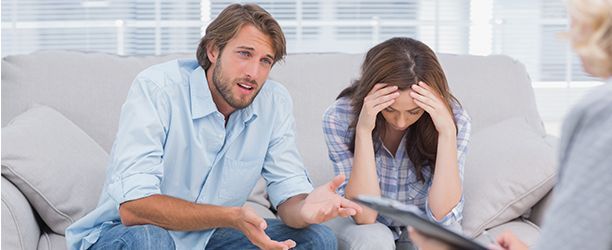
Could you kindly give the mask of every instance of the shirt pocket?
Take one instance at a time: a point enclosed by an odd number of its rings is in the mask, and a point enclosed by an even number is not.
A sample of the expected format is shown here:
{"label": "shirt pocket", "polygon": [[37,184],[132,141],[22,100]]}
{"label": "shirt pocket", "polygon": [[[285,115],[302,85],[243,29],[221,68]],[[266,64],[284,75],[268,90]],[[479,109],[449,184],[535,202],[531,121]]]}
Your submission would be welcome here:
{"label": "shirt pocket", "polygon": [[264,160],[262,159],[243,161],[225,157],[223,167],[222,165],[221,181],[219,189],[219,197],[226,200],[231,200],[235,202],[239,205],[247,199],[259,178],[260,178]]}

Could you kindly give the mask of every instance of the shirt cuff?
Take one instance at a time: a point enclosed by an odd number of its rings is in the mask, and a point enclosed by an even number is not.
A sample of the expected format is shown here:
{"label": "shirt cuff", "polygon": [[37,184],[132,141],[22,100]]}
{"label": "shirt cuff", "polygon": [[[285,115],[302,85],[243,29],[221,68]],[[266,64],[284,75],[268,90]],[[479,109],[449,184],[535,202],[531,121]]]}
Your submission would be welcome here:
{"label": "shirt cuff", "polygon": [[432,221],[445,226],[457,225],[461,222],[462,216],[463,199],[463,195],[462,195],[460,200],[454,208],[440,220],[436,219],[428,203],[428,199],[426,199],[425,205],[427,217]]}
{"label": "shirt cuff", "polygon": [[110,197],[119,205],[124,202],[141,198],[150,196],[156,194],[161,194],[159,177],[149,174],[134,174],[129,176],[116,178],[110,183],[109,183],[107,191]]}
{"label": "shirt cuff", "polygon": [[276,210],[278,206],[288,199],[299,194],[309,194],[313,189],[311,182],[306,175],[299,175],[297,176],[291,177],[278,182],[273,183],[268,185],[267,191],[269,195],[269,199]]}

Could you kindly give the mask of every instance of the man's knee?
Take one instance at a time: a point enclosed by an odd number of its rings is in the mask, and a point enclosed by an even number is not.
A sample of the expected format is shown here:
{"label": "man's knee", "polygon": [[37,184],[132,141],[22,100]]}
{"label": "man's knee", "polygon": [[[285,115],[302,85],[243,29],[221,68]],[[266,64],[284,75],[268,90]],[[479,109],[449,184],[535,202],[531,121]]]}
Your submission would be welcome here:
{"label": "man's knee", "polygon": [[133,226],[127,227],[127,232],[125,233],[130,235],[131,241],[126,241],[126,243],[138,248],[143,247],[146,249],[175,249],[175,245],[173,240],[170,234],[167,230],[157,226],[153,225],[140,225],[138,226]]}
{"label": "man's knee", "polygon": [[306,230],[308,231],[308,235],[310,235],[312,245],[310,249],[337,249],[337,241],[335,236],[332,230],[328,227],[324,225],[315,224],[309,226]]}

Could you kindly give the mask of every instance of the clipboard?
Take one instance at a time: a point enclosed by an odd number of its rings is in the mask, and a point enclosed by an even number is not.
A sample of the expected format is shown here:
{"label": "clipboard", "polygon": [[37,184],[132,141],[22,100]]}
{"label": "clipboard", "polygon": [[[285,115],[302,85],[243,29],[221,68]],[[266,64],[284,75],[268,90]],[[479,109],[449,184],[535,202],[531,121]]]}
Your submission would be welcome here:
{"label": "clipboard", "polygon": [[382,197],[368,196],[358,196],[354,200],[365,205],[394,220],[408,226],[411,226],[424,235],[439,240],[459,249],[489,250],[488,248],[475,241],[455,232],[445,228],[437,223],[433,222],[426,218],[422,211],[415,206],[404,204],[398,201]]}

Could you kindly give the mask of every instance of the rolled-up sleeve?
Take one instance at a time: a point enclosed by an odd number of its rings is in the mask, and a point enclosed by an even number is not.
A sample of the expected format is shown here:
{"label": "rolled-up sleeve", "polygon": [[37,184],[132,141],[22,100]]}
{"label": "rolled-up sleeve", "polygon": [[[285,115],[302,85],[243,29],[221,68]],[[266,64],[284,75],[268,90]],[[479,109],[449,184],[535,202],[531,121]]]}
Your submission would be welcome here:
{"label": "rolled-up sleeve", "polygon": [[454,208],[447,214],[441,219],[439,220],[435,218],[429,205],[427,199],[426,202],[426,214],[429,219],[429,220],[434,221],[442,225],[449,226],[459,226],[461,222],[462,218],[462,214],[464,201],[463,195],[462,195],[460,200]]}
{"label": "rolled-up sleeve", "polygon": [[[471,130],[471,120],[466,111],[456,104],[454,105],[454,117],[458,129],[457,138],[457,153],[459,173],[462,184],[463,183],[464,175],[464,168],[466,156],[467,153]],[[427,200],[426,201],[426,214],[429,219],[445,226],[459,226],[463,217],[462,218],[464,203],[464,196],[462,192],[460,200],[453,209],[440,220],[437,220],[434,216]]]}
{"label": "rolled-up sleeve", "polygon": [[279,114],[277,117],[278,121],[274,123],[275,125],[265,158],[262,174],[267,183],[267,190],[271,203],[275,209],[286,200],[298,194],[310,193],[313,189],[312,184],[308,176],[303,163],[302,158],[298,151],[295,139],[295,120],[292,111],[292,102],[287,92],[278,99],[278,101],[275,112]]}
{"label": "rolled-up sleeve", "polygon": [[137,77],[129,91],[127,99],[122,107],[118,131],[112,151],[109,172],[108,194],[118,205],[124,202],[141,198],[160,193],[160,185],[163,174],[163,145],[166,135],[169,113],[167,107],[167,97],[156,84],[148,80]]}
{"label": "rolled-up sleeve", "polygon": [[346,186],[349,180],[352,168],[353,154],[349,148],[349,139],[350,141],[348,130],[348,119],[343,117],[339,117],[343,111],[338,109],[336,105],[333,105],[328,108],[323,117],[323,132],[328,150],[328,154],[333,166],[336,175],[343,174],[346,176],[345,181],[339,187],[337,191],[340,195],[344,196]]}

